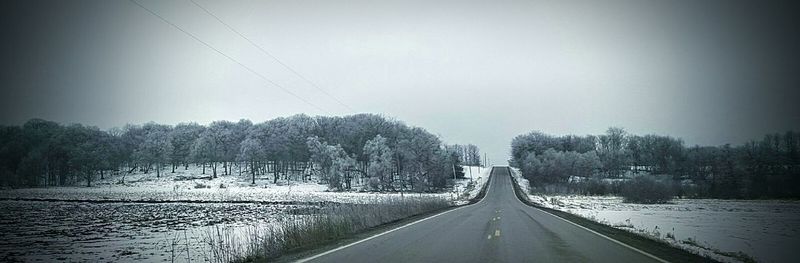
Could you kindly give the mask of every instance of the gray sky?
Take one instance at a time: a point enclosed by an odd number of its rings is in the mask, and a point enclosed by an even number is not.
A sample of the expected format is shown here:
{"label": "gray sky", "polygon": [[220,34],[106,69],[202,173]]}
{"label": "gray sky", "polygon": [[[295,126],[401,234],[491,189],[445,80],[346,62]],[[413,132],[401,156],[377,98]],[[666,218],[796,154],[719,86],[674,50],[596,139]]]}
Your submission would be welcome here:
{"label": "gray sky", "polygon": [[0,99],[0,123],[20,124],[32,116],[67,123],[77,122],[106,128],[150,121],[172,124],[183,121],[207,123],[213,120],[249,118],[255,122],[300,113],[312,115],[344,115],[362,112],[379,113],[428,129],[449,143],[475,143],[496,160],[506,159],[511,137],[534,129],[556,134],[600,134],[610,125],[625,127],[629,132],[666,134],[684,138],[688,144],[736,144],[768,133],[800,128],[798,77],[800,43],[794,6],[770,1],[770,6],[752,1],[365,1],[196,1],[351,108],[344,108],[253,47],[187,0],[165,1],[138,0],[143,5],[325,111],[320,111],[263,80],[128,1],[4,1],[2,5],[2,95]]}

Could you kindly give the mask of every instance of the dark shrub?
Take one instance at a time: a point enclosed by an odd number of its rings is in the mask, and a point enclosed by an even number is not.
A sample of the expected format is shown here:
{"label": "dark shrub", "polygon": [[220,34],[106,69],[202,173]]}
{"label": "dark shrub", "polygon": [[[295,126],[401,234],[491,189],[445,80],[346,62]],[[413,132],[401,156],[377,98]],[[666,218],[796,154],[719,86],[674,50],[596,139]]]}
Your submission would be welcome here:
{"label": "dark shrub", "polygon": [[608,193],[608,189],[607,185],[603,182],[599,180],[595,179],[592,179],[585,182],[585,194],[588,195],[605,195]]}
{"label": "dark shrub", "polygon": [[645,176],[640,176],[623,183],[621,189],[621,195],[624,199],[624,202],[632,203],[651,204],[655,204],[666,203],[672,200],[673,196],[670,184],[661,182]]}

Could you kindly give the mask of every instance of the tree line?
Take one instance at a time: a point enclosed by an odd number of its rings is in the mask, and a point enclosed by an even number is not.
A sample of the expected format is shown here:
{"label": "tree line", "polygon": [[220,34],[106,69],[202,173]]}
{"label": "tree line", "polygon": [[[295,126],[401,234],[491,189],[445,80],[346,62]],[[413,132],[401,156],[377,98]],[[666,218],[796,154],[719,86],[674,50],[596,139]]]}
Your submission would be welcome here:
{"label": "tree line", "polygon": [[436,136],[419,127],[410,127],[402,122],[371,114],[358,114],[349,116],[335,117],[298,115],[270,120],[257,124],[245,119],[238,121],[215,121],[207,125],[192,123],[169,125],[149,123],[105,130],[79,124],[64,125],[51,121],[32,119],[20,126],[0,126],[0,185],[15,187],[65,186],[84,183],[88,186],[97,178],[103,179],[108,176],[120,176],[123,183],[125,175],[138,171],[146,173],[155,172],[157,177],[196,165],[212,178],[222,175],[247,174],[254,184],[257,176],[269,176],[275,184],[280,180],[306,180],[311,176],[317,176],[336,190],[350,189],[353,183],[366,183],[376,191],[435,191],[446,187],[447,181],[455,176],[464,177],[460,167],[463,163],[480,164],[480,153],[476,146],[446,145]]}
{"label": "tree line", "polygon": [[[668,178],[661,185],[670,189],[674,195],[689,197],[732,198],[800,198],[800,133],[792,131],[765,135],[761,140],[753,140],[741,145],[703,146],[695,145],[688,148],[680,138],[657,135],[631,135],[621,128],[610,127],[605,134],[580,136],[573,135],[557,136],[536,132],[520,135],[511,141],[511,165],[520,168],[523,175],[534,187],[544,187],[550,185],[581,185],[591,193],[601,193],[625,191],[625,187],[620,185],[610,186],[599,182],[613,182],[615,178],[628,178],[637,175],[651,175],[655,178]],[[598,186],[602,191],[593,192]]]}

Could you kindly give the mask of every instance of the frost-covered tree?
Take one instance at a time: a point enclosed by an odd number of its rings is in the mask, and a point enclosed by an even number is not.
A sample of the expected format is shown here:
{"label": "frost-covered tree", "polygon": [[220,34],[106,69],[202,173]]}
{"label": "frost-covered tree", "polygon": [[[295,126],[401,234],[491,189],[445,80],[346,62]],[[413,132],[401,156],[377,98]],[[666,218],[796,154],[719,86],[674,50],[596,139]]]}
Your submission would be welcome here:
{"label": "frost-covered tree", "polygon": [[172,152],[170,158],[172,165],[172,172],[174,173],[178,165],[184,164],[184,169],[188,169],[188,165],[191,160],[191,153],[193,144],[204,130],[206,128],[196,123],[180,123],[173,128],[171,135]]}
{"label": "frost-covered tree", "polygon": [[343,148],[339,145],[333,146],[319,140],[316,136],[307,138],[307,146],[310,153],[312,162],[318,165],[320,168],[321,177],[326,180],[331,188],[337,190],[342,190],[345,177],[345,175],[354,165],[355,161],[347,155]]}
{"label": "frost-covered tree", "polygon": [[583,177],[590,177],[594,175],[596,171],[602,168],[602,164],[600,160],[595,151],[592,151],[580,154],[577,160],[575,164],[575,175]]}
{"label": "frost-covered tree", "polygon": [[145,131],[144,138],[135,153],[140,161],[147,164],[149,166],[154,165],[157,173],[157,177],[160,177],[161,168],[164,164],[169,162],[170,155],[173,150],[170,135],[171,128],[168,126],[151,123],[144,126]]}
{"label": "frost-covered tree", "polygon": [[87,186],[91,186],[91,182],[95,175],[101,168],[103,164],[103,158],[107,157],[105,148],[107,147],[101,138],[102,132],[95,128],[87,128],[78,124],[69,126],[68,129],[75,144],[70,148],[69,152],[70,158],[68,162],[87,182]]}
{"label": "frost-covered tree", "polygon": [[228,121],[214,121],[207,127],[208,134],[215,144],[216,158],[213,162],[214,172],[216,174],[216,162],[222,162],[223,168],[223,174],[225,175],[229,174],[228,167],[228,163],[234,161],[236,156],[238,153],[239,142],[236,141],[235,130],[236,126],[235,123]]}
{"label": "frost-covered tree", "polygon": [[557,151],[553,148],[546,150],[542,155],[537,155],[532,152],[528,153],[523,160],[520,161],[521,165],[520,167],[524,177],[529,180],[532,185],[567,183],[572,176],[586,177],[590,177],[601,167],[601,163],[598,157],[593,151],[584,153],[580,153],[572,151],[565,152]]}
{"label": "frost-covered tree", "polygon": [[450,170],[448,178],[453,178],[454,176],[457,178],[464,178],[465,174],[461,165],[467,162],[467,158],[466,152],[467,146],[453,147],[445,146],[443,152],[441,153],[445,159],[444,163],[441,164],[445,166],[445,170],[449,169]]}
{"label": "frost-covered tree", "polygon": [[[241,147],[242,143],[247,137],[253,125],[252,121],[245,119],[241,119],[234,125],[228,142],[226,148],[229,148],[225,151],[231,151],[235,156],[231,159],[231,163],[238,158],[239,153],[241,153]],[[228,167],[228,174],[231,174],[232,167]],[[241,174],[241,165],[237,163],[238,168],[239,166],[240,176]]]}
{"label": "frost-covered tree", "polygon": [[606,132],[606,134],[598,136],[599,146],[599,150],[598,155],[603,163],[603,167],[607,174],[613,177],[618,177],[622,175],[626,169],[628,164],[625,150],[627,142],[627,134],[624,129],[616,127],[611,127]]}
{"label": "frost-covered tree", "polygon": [[315,136],[316,125],[314,119],[306,115],[296,115],[291,117],[287,120],[289,124],[286,130],[287,148],[288,160],[292,162],[291,166],[294,170],[297,161],[302,160],[308,160],[311,155],[307,146],[307,141],[308,137]]}
{"label": "frost-covered tree", "polygon": [[197,163],[201,164],[203,168],[202,173],[205,174],[205,170],[206,164],[212,163],[213,174],[213,178],[217,177],[216,165],[216,161],[219,157],[219,153],[218,146],[217,142],[209,131],[206,131],[201,134],[197,140],[193,143],[191,153],[191,158]]}
{"label": "frost-covered tree", "polygon": [[446,186],[446,180],[453,177],[451,160],[438,137],[425,131],[424,129],[415,127],[404,133],[397,145],[397,150],[403,158],[402,165],[405,178],[414,191],[424,191],[439,190]]}
{"label": "frost-covered tree", "polygon": [[376,135],[374,138],[366,142],[363,152],[368,156],[368,164],[367,173],[369,178],[378,178],[381,183],[381,190],[386,190],[393,189],[393,164],[392,162],[393,152],[388,146],[385,138],[380,135]]}
{"label": "frost-covered tree", "polygon": [[[152,123],[141,125],[127,125],[121,129],[100,131],[95,128],[74,125],[64,126],[57,123],[34,119],[21,126],[0,126],[0,184],[14,186],[69,185],[99,173],[101,179],[106,171],[121,171],[125,174],[141,171],[148,173],[155,168],[158,177],[164,164],[171,163],[173,170],[182,164],[186,167],[190,161],[203,166],[203,175],[207,164],[211,165],[216,178],[218,165],[223,165],[225,174],[230,174],[232,166],[242,168],[245,159],[258,149],[265,150],[262,159],[247,163],[251,172],[275,173],[275,180],[282,176],[289,181],[301,173],[307,179],[309,162],[314,162],[306,138],[316,136],[327,144],[327,155],[333,162],[326,166],[327,174],[343,174],[337,171],[347,167],[343,179],[333,178],[332,185],[338,180],[348,184],[355,179],[362,183],[369,173],[373,174],[379,189],[395,189],[399,177],[401,190],[429,191],[441,189],[446,179],[452,177],[452,163],[439,138],[423,129],[409,126],[399,121],[373,114],[357,114],[352,116],[334,117],[297,115],[254,124],[247,120],[233,121],[215,121],[208,125],[183,123],[173,127]],[[378,155],[365,153],[367,142],[375,139],[378,134],[383,139]],[[465,147],[460,152],[459,162],[475,159]],[[243,144],[247,138],[255,139]],[[254,146],[260,140],[261,147]]]}
{"label": "frost-covered tree", "polygon": [[476,166],[480,166],[482,162],[481,161],[481,154],[479,149],[477,146],[472,144],[468,144],[465,149],[465,165]]}
{"label": "frost-covered tree", "polygon": [[518,164],[523,176],[527,179],[532,186],[540,184],[542,180],[539,180],[539,170],[541,166],[541,162],[534,152],[528,152],[522,159],[517,161]]}
{"label": "frost-covered tree", "polygon": [[257,162],[264,158],[265,154],[261,141],[258,138],[250,137],[242,141],[240,148],[240,152],[237,158],[239,161],[244,162],[250,166],[249,168],[252,178],[252,184],[255,184],[255,178],[257,166]]}

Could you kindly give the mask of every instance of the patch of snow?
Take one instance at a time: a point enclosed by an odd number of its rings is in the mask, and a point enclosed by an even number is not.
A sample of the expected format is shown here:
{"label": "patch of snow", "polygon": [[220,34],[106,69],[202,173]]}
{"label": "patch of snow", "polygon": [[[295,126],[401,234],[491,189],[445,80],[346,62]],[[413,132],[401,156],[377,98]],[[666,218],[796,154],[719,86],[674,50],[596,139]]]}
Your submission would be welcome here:
{"label": "patch of snow", "polygon": [[[793,262],[800,256],[800,252],[795,248],[800,242],[800,201],[691,199],[677,199],[668,204],[638,204],[624,203],[622,197],[612,196],[546,195],[528,194],[529,200],[541,206],[571,213],[620,229],[662,240],[687,250],[725,262],[743,262],[742,258],[731,256],[736,253],[743,253],[758,261],[769,262]],[[515,168],[511,170],[520,185],[527,191],[528,183]]]}
{"label": "patch of snow", "polygon": [[[469,166],[461,166],[463,167],[466,179],[456,179],[455,187],[459,194],[455,204],[460,205],[467,204],[471,200],[478,196],[478,195],[488,180],[491,171],[491,167]],[[471,174],[473,178],[469,178]]]}

